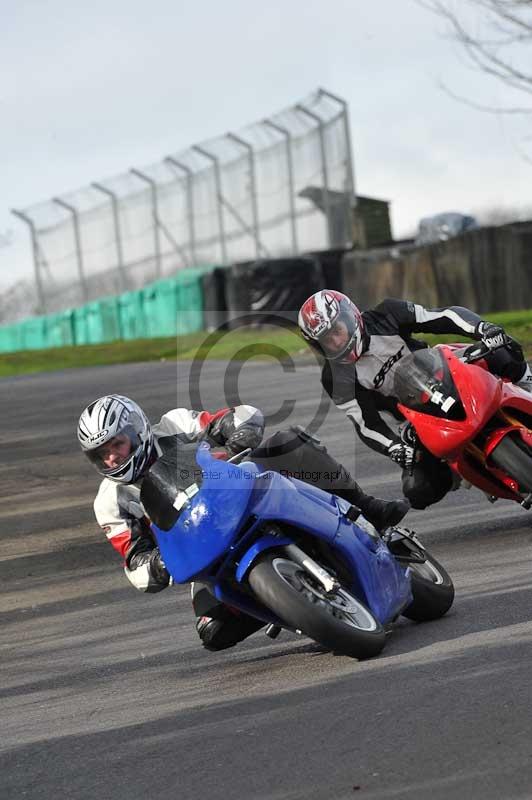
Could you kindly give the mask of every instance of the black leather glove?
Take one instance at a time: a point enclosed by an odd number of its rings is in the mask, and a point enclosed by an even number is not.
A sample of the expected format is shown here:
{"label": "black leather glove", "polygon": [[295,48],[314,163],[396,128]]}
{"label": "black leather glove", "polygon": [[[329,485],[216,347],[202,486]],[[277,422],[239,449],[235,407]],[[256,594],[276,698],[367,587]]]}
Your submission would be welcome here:
{"label": "black leather glove", "polygon": [[414,459],[414,448],[409,445],[402,442],[398,442],[392,444],[388,449],[388,454],[392,461],[393,461],[399,465],[404,469],[408,469],[412,466]]}
{"label": "black leather glove", "polygon": [[149,557],[150,571],[157,584],[167,586],[170,582],[170,575],[166,567],[162,558],[158,547],[153,549]]}
{"label": "black leather glove", "polygon": [[225,447],[228,451],[231,457],[248,448],[254,449],[260,445],[264,430],[264,420],[261,412],[257,409],[249,420],[239,424],[235,422],[235,410],[231,409],[225,414],[210,425],[204,436],[209,443]]}
{"label": "black leather glove", "polygon": [[225,446],[231,455],[235,455],[249,448],[254,449],[260,445],[263,434],[263,428],[253,425],[242,425],[232,433],[225,443]]}
{"label": "black leather glove", "polygon": [[475,328],[475,336],[483,342],[488,348],[493,349],[508,344],[511,338],[507,335],[502,326],[486,321],[480,321]]}
{"label": "black leather glove", "polygon": [[149,542],[146,540],[136,544],[136,548],[126,556],[126,565],[128,570],[132,572],[147,564],[148,566],[148,585],[142,587],[144,591],[152,593],[157,592],[165,588],[173,582],[161,556],[158,547],[149,546]]}
{"label": "black leather glove", "polygon": [[511,355],[518,361],[524,362],[525,358],[523,350],[521,344],[510,336],[508,334],[508,339],[507,348]]}

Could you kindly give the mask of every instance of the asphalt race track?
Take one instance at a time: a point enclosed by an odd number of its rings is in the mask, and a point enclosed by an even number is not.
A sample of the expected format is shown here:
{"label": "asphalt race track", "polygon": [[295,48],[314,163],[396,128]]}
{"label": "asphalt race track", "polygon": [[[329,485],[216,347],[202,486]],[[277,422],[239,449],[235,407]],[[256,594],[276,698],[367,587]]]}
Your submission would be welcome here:
{"label": "asphalt race track", "polygon": [[[99,479],[76,449],[75,426],[80,410],[90,399],[110,391],[133,395],[154,419],[169,408],[188,404],[188,364],[151,363],[22,377],[0,380],[1,460],[0,557],[0,798],[4,800],[68,798],[73,800],[238,799],[409,798],[488,800],[532,797],[532,573],[531,518],[522,508],[502,500],[492,506],[477,490],[455,492],[430,511],[410,513],[408,520],[454,577],[458,597],[450,614],[436,623],[399,622],[381,657],[361,663],[323,651],[305,639],[285,633],[273,642],[260,632],[238,647],[217,655],[203,651],[196,636],[187,586],[148,596],[136,592],[123,576],[120,560],[94,524],[91,505]],[[274,362],[246,364],[239,377],[240,397],[270,414],[270,428],[314,419],[320,407],[316,366],[300,366],[290,375]],[[399,470],[386,460],[354,444],[354,430],[341,413],[331,407],[321,424],[319,436],[369,490],[390,498],[398,494]],[[234,380],[222,364],[212,363],[200,377],[200,402],[211,408],[235,402]],[[290,419],[281,420],[282,400],[296,400]]]}

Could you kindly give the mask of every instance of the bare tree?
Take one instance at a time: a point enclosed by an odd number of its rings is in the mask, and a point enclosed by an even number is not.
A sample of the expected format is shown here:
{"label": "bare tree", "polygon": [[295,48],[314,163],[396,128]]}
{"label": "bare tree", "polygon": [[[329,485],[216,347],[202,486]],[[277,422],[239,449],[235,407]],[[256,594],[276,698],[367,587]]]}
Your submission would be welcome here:
{"label": "bare tree", "polygon": [[[517,93],[525,97],[525,105],[510,105],[501,107],[485,106],[456,94],[448,86],[442,85],[445,90],[454,97],[482,111],[510,114],[532,114],[532,0],[461,0],[457,2],[450,0],[417,0],[421,5],[437,14],[446,21],[454,38],[462,47],[471,63],[481,71],[506,85]],[[468,18],[471,11],[475,17]]]}

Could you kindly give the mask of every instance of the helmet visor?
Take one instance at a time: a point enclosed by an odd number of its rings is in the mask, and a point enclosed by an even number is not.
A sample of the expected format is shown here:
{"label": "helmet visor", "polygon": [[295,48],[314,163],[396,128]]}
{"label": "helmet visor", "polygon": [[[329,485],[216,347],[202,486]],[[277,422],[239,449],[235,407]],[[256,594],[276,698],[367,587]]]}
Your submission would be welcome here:
{"label": "helmet visor", "polygon": [[89,460],[97,469],[102,474],[111,474],[129,461],[135,453],[141,442],[139,435],[132,424],[128,424],[121,429],[116,435],[109,439],[101,445],[91,450],[85,451]]}
{"label": "helmet visor", "polygon": [[319,343],[326,358],[332,360],[339,358],[347,352],[353,344],[358,327],[358,320],[351,314],[347,311],[342,311],[332,325],[330,329],[324,332],[319,338]]}

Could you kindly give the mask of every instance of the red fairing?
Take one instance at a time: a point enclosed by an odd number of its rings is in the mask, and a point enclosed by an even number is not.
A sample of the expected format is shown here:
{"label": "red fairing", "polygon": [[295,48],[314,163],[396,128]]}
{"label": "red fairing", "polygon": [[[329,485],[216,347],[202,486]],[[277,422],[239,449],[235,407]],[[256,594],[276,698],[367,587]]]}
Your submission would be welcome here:
{"label": "red fairing", "polygon": [[[489,456],[505,436],[512,431],[517,431],[527,446],[532,446],[532,434],[525,428],[514,425],[508,425],[494,431],[487,437],[484,449],[485,455]],[[511,406],[505,406],[505,408],[511,415],[512,408]],[[513,408],[518,408],[514,404]]]}
{"label": "red fairing", "polygon": [[507,489],[502,488],[501,484],[506,482],[503,478],[501,471],[493,469],[493,476],[502,482],[498,483],[494,480],[490,480],[490,473],[473,467],[469,461],[462,455],[457,460],[448,462],[452,469],[473,485],[490,495],[519,502],[521,498],[507,483]]}
{"label": "red fairing", "polygon": [[131,532],[127,530],[123,532],[114,536],[109,540],[112,545],[117,551],[124,559],[131,543]]}
{"label": "red fairing", "polygon": [[200,425],[202,429],[206,428],[209,424],[218,419],[224,416],[231,409],[225,408],[217,411],[213,413],[206,411],[201,412],[198,417]]}
{"label": "red fairing", "polygon": [[400,404],[399,409],[414,426],[421,441],[436,457],[452,460],[477,434],[485,424],[496,412],[500,406],[503,386],[500,380],[480,366],[474,364],[466,365],[454,356],[450,348],[440,347],[441,351],[448,364],[452,376],[459,393],[466,415],[466,420],[437,419],[427,414],[412,410]]}
{"label": "red fairing", "polygon": [[[465,364],[454,356],[452,347],[440,346],[440,351],[446,360],[466,414],[466,418],[462,420],[452,420],[439,418],[399,405],[401,412],[414,426],[421,442],[436,456],[446,460],[450,467],[465,479],[487,493],[499,497],[521,501],[517,481],[490,463],[489,456],[502,439],[511,432],[518,432],[527,446],[532,446],[532,432],[522,423],[512,418],[512,411],[518,410],[532,417],[532,396],[524,390],[489,373],[485,361],[480,361],[475,364]],[[506,412],[508,419],[500,418],[500,425],[485,438],[480,451],[478,465],[466,448],[470,443],[473,450],[476,446],[473,441],[498,411]]]}

